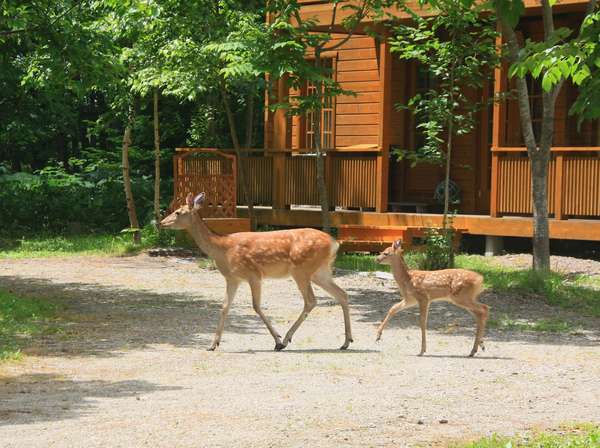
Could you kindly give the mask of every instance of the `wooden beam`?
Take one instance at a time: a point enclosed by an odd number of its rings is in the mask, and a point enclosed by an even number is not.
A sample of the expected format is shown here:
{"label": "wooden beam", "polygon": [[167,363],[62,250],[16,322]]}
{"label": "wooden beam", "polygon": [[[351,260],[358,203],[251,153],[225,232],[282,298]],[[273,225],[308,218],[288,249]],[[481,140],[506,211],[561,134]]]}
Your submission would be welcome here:
{"label": "wooden beam", "polygon": [[[596,146],[591,146],[587,147],[583,146],[577,147],[552,147],[551,152],[563,153],[570,152],[596,152],[600,151],[600,147]],[[528,148],[524,147],[493,147],[492,152],[500,153],[519,152],[526,152]]]}
{"label": "wooden beam", "polygon": [[[443,219],[441,214],[393,213],[338,211],[331,213],[332,225],[336,227],[347,224],[353,224],[371,226],[427,227],[440,227]],[[533,230],[533,220],[529,217],[503,217],[499,218],[479,215],[457,215],[454,220],[454,227],[463,229],[465,234],[481,235],[522,237],[531,238]],[[318,227],[320,223],[320,211],[316,209],[312,210],[277,210],[265,208],[254,209],[259,223],[279,226],[306,227]],[[558,239],[600,241],[600,220],[571,219],[567,220],[549,219],[550,238]],[[238,215],[245,216],[247,212],[246,208],[238,207]]]}

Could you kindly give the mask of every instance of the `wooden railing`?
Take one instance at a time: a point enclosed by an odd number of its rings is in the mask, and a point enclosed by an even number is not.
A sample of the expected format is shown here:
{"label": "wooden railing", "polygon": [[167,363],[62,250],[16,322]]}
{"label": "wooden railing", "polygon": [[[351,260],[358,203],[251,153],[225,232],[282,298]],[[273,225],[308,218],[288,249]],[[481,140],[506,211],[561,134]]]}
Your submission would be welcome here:
{"label": "wooden railing", "polygon": [[[271,175],[273,168],[272,158],[268,157],[263,154],[254,154],[243,157],[241,163],[244,164],[250,196],[254,205],[268,206],[272,205],[273,197],[273,193]],[[244,197],[241,182],[238,180],[237,190],[237,196],[241,202]],[[238,168],[238,179],[241,179]]]}
{"label": "wooden railing", "polygon": [[[548,175],[548,211],[557,219],[568,217],[600,217],[600,147],[553,147],[551,153]],[[492,148],[492,174],[490,216],[497,216],[510,214],[519,215],[532,215],[531,182],[531,163],[527,155],[526,148],[500,148]]]}
{"label": "wooden railing", "polygon": [[[372,156],[348,155],[334,154],[330,153],[326,162],[327,167],[325,175],[330,205],[348,208],[376,208],[376,158]],[[311,155],[293,155],[286,157],[285,170],[285,205],[319,205],[317,182],[316,157]]]}

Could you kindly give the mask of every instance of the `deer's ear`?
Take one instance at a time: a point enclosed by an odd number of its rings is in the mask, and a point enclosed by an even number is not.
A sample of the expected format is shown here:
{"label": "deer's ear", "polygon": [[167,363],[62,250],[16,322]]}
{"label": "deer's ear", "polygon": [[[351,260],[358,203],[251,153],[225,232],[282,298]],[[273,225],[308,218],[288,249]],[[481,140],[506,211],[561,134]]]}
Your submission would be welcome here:
{"label": "deer's ear", "polygon": [[190,192],[189,192],[186,197],[186,203],[188,207],[190,210],[192,209],[194,204],[193,203],[193,194]]}
{"label": "deer's ear", "polygon": [[396,240],[393,244],[393,249],[396,250],[400,249],[401,247],[401,240]]}
{"label": "deer's ear", "polygon": [[199,209],[204,201],[205,199],[205,192],[200,192],[193,200],[193,208],[195,209]]}

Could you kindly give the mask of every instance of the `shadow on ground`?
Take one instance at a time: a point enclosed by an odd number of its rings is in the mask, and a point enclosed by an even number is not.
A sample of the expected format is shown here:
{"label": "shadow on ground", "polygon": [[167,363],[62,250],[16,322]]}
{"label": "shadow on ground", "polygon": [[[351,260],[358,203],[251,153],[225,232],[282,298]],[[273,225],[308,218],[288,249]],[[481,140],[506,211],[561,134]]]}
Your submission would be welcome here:
{"label": "shadow on ground", "polygon": [[98,380],[94,381],[75,381],[54,375],[40,374],[31,374],[13,377],[6,381],[0,383],[0,409],[0,426],[7,425],[29,424],[39,422],[49,422],[78,417],[92,412],[98,399],[111,398],[137,397],[141,400],[145,394],[163,391],[178,390],[182,387],[159,386],[146,381],[135,380],[111,382]]}
{"label": "shadow on ground", "polygon": [[[167,344],[177,347],[196,346],[203,349],[209,346],[218,321],[222,305],[221,301],[208,299],[201,291],[193,294],[158,294],[151,291],[113,288],[97,284],[73,283],[57,283],[42,279],[21,278],[12,276],[0,276],[2,287],[20,294],[47,298],[65,308],[59,323],[60,331],[37,339],[25,352],[31,354],[66,356],[117,356],[120,350],[140,349],[155,344]],[[263,331],[264,326],[257,316],[228,313],[226,333],[249,334]]]}

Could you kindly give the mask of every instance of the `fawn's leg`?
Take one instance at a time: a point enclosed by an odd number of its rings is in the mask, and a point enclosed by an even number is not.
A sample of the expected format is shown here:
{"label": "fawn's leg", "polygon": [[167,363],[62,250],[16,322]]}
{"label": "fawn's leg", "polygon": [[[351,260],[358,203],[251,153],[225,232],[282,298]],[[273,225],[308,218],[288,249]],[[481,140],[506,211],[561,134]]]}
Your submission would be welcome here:
{"label": "fawn's leg", "polygon": [[321,271],[314,275],[312,281],[317,285],[323,289],[337,300],[342,308],[344,317],[345,337],[345,343],[339,348],[343,350],[347,349],[350,343],[353,342],[348,301],[348,297],[345,291],[336,284],[333,279],[329,270],[325,271]]}
{"label": "fawn's leg", "polygon": [[226,318],[233,300],[237,291],[239,284],[239,280],[234,278],[226,277],[226,296],[223,305],[218,326],[216,331],[212,345],[208,349],[209,351],[213,351],[219,346]]}
{"label": "fawn's leg", "polygon": [[377,337],[376,341],[380,341],[382,333],[389,321],[394,315],[403,309],[415,305],[415,303],[409,303],[403,298],[400,302],[392,306],[382,322],[379,326],[377,332]]}
{"label": "fawn's leg", "polygon": [[428,317],[429,306],[430,304],[428,300],[419,300],[420,316],[420,323],[422,340],[421,341],[421,350],[418,356],[422,356],[426,351],[426,336]]}
{"label": "fawn's leg", "polygon": [[253,307],[254,311],[258,314],[266,326],[268,330],[274,339],[276,344],[276,348],[281,345],[281,337],[273,327],[269,320],[264,314],[261,308],[261,279],[250,279],[249,283],[252,295]]}

